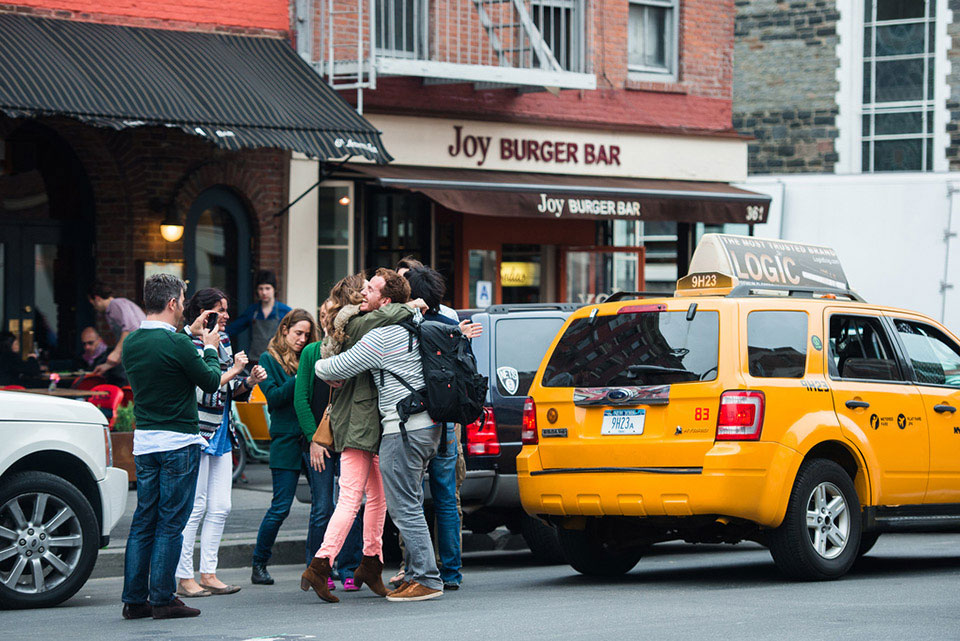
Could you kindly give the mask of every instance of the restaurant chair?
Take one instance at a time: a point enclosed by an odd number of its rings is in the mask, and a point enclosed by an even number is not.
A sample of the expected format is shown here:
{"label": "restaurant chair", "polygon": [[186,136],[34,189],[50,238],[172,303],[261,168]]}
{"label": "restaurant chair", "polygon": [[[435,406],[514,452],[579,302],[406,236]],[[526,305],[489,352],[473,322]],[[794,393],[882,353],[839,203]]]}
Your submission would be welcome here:
{"label": "restaurant chair", "polygon": [[0,387],[0,390],[13,391],[19,391],[27,389],[23,386],[19,385],[8,385]]}
{"label": "restaurant chair", "polygon": [[123,394],[123,398],[119,406],[125,406],[133,403],[133,392],[131,387],[128,385],[121,388]]}
{"label": "restaurant chair", "polygon": [[96,387],[107,383],[106,379],[101,376],[88,374],[88,375],[82,377],[75,380],[71,386],[72,389],[81,390],[92,390]]}
{"label": "restaurant chair", "polygon": [[116,411],[122,402],[124,397],[123,390],[115,385],[105,384],[95,386],[89,391],[106,393],[91,397],[87,400],[95,406],[99,408],[108,419],[108,425],[112,430],[116,417]]}

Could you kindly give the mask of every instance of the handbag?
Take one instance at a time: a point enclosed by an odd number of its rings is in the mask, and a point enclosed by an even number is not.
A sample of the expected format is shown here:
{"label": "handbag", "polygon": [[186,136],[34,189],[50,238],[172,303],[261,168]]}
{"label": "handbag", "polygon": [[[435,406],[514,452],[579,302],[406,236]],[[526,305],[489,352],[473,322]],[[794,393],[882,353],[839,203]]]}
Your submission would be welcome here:
{"label": "handbag", "polygon": [[327,405],[325,408],[316,430],[313,435],[312,442],[327,448],[332,448],[334,440],[332,432],[331,421],[332,396],[333,390],[331,389]]}

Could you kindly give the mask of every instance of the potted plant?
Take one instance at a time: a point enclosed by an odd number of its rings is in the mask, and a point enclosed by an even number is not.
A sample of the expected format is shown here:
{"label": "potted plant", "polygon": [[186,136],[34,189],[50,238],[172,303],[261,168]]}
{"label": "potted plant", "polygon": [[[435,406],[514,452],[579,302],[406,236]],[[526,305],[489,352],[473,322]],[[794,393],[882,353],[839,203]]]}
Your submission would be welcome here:
{"label": "potted plant", "polygon": [[136,471],[133,453],[133,434],[135,427],[135,421],[132,402],[117,408],[111,434],[111,440],[114,466],[126,470],[128,474],[128,478],[131,483],[136,482]]}

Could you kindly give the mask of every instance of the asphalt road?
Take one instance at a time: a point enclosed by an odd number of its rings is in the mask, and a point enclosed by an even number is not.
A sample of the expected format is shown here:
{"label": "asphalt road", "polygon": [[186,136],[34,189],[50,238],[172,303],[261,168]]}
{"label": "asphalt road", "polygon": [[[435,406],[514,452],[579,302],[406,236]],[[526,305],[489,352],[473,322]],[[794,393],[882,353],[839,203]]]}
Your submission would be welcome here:
{"label": "asphalt road", "polygon": [[107,641],[137,639],[189,641],[271,639],[293,641],[297,639],[470,640],[640,639],[663,640],[796,639],[960,639],[960,610],[957,606],[957,588],[960,577],[960,535],[885,535],[851,575],[840,581],[821,583],[788,583],[779,576],[766,550],[750,544],[727,546],[660,545],[627,576],[613,581],[582,577],[566,566],[537,566],[528,553],[471,554],[465,561],[463,588],[435,600],[421,603],[389,603],[366,590],[345,595],[338,589],[342,602],[331,606],[298,589],[300,566],[271,567],[278,584],[270,587],[249,585],[247,569],[222,570],[222,579],[244,585],[239,594],[191,601],[204,610],[200,618],[174,621],[122,621],[120,601],[121,578],[92,579],[74,598],[56,609],[0,613],[0,635],[3,639],[84,640]]}

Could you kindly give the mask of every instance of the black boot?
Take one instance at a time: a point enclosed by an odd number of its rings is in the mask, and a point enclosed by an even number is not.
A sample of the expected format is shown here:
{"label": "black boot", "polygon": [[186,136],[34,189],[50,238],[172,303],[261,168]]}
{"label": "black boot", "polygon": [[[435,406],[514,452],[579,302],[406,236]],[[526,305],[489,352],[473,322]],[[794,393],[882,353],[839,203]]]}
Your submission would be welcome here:
{"label": "black boot", "polygon": [[266,585],[274,585],[274,580],[269,573],[265,565],[254,564],[252,567],[251,581],[253,584]]}

